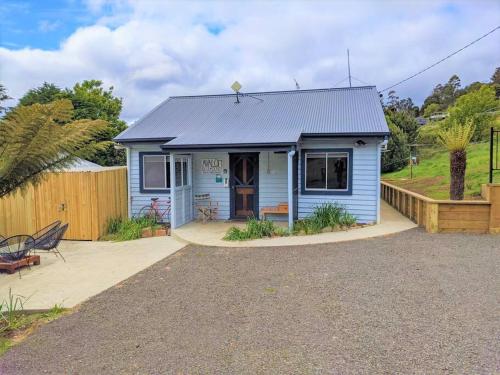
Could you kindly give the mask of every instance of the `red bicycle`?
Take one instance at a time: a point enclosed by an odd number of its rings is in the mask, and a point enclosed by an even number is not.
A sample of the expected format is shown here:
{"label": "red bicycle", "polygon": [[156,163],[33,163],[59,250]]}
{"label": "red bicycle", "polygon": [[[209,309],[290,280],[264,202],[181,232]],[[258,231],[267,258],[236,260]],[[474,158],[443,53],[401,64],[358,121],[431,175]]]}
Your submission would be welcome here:
{"label": "red bicycle", "polygon": [[157,223],[170,222],[171,208],[171,201],[169,197],[167,200],[159,200],[159,198],[151,198],[151,204],[145,206],[140,209],[138,216],[141,217],[145,217],[153,219]]}

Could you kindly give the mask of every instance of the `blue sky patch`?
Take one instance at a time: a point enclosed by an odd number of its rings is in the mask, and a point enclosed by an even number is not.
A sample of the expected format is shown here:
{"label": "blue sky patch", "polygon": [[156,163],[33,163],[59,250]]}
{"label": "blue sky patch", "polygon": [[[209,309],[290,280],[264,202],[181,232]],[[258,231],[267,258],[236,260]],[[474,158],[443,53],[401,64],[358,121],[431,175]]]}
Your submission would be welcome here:
{"label": "blue sky patch", "polygon": [[209,33],[213,34],[214,35],[219,35],[224,29],[225,31],[225,26],[221,24],[215,23],[208,23],[210,24],[205,24],[205,26]]}
{"label": "blue sky patch", "polygon": [[27,0],[23,1],[3,0],[0,4],[0,46],[12,49],[19,49],[27,47],[49,50],[57,49],[62,41],[73,33],[79,27],[93,24],[102,14],[97,15],[91,14],[87,8],[81,1],[73,0]]}

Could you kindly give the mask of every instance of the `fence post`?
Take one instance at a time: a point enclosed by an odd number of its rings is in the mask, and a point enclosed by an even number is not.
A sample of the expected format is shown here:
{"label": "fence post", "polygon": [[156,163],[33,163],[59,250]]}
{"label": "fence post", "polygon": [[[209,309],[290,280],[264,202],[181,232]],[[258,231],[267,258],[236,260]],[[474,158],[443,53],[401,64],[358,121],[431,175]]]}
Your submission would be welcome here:
{"label": "fence post", "polygon": [[490,233],[500,233],[500,184],[493,184],[489,184],[483,185],[484,198],[486,199],[491,203],[490,207],[489,230]]}
{"label": "fence post", "polygon": [[489,183],[492,184],[493,182],[493,143],[494,133],[494,129],[492,126],[490,129],[490,151],[489,170]]}
{"label": "fence post", "polygon": [[439,230],[439,203],[427,202],[426,223],[426,228],[427,232],[432,233],[437,233]]}

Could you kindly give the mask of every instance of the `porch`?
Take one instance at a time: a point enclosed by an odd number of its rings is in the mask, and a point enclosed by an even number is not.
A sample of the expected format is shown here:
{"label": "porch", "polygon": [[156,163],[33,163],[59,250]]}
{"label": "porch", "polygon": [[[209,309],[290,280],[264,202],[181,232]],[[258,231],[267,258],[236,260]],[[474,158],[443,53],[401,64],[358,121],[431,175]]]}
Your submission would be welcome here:
{"label": "porch", "polygon": [[170,164],[170,179],[175,182],[175,187],[170,189],[171,213],[171,228],[176,229],[199,218],[197,206],[207,202],[197,202],[196,197],[208,196],[210,204],[217,207],[215,218],[217,221],[236,220],[244,221],[249,217],[260,217],[261,209],[265,207],[273,207],[283,203],[289,206],[288,212],[265,215],[270,219],[282,222],[290,227],[298,216],[297,208],[298,202],[298,167],[297,152],[288,148],[274,148],[270,149],[231,150],[171,151],[169,155]]}
{"label": "porch", "polygon": [[[383,201],[381,205],[381,221],[379,224],[356,228],[345,231],[330,232],[312,235],[268,238],[248,241],[225,241],[223,238],[229,228],[233,226],[243,228],[246,223],[235,221],[219,221],[209,222],[204,224],[200,222],[191,222],[175,230],[173,233],[174,238],[183,241],[194,244],[209,246],[228,247],[251,247],[284,246],[293,246],[326,243],[331,243],[369,238],[397,233],[403,231],[417,227],[417,225],[389,205]],[[286,226],[287,222],[278,222],[278,225]]]}

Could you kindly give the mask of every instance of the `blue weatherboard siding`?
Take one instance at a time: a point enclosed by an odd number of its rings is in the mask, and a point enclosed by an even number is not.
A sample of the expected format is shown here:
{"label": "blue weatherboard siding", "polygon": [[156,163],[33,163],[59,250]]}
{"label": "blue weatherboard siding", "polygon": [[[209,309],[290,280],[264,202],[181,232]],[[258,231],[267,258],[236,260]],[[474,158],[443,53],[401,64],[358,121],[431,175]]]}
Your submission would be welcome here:
{"label": "blue weatherboard siding", "polygon": [[170,198],[170,193],[165,193],[141,192],[140,164],[140,160],[139,156],[140,152],[158,152],[160,149],[160,144],[154,145],[139,144],[131,146],[130,152],[130,187],[131,213],[132,216],[136,216],[142,207],[151,203],[151,197],[159,197],[161,201]]}
{"label": "blue weatherboard siding", "polygon": [[[299,218],[303,218],[311,214],[316,206],[326,202],[336,202],[345,206],[349,212],[356,216],[359,223],[371,223],[377,221],[377,186],[380,182],[380,177],[377,173],[378,154],[377,150],[382,139],[372,138],[362,138],[367,144],[362,147],[354,147],[354,142],[361,138],[334,138],[330,139],[308,139],[303,141],[297,153],[301,159],[302,150],[317,149],[352,149],[352,191],[350,195],[328,195],[322,194],[306,195],[301,193],[302,180],[301,167],[301,160],[299,160],[299,185],[298,212]],[[279,203],[288,201],[287,190],[287,154],[270,151],[260,151],[259,156],[259,207],[275,206]],[[225,152],[208,152],[192,152],[193,173],[192,178],[192,194],[210,194],[212,200],[219,205],[218,219],[228,219],[230,213],[229,188],[222,183],[216,183],[216,173],[202,173],[201,166],[203,159],[215,159],[222,160],[222,169],[227,170],[227,174],[221,173],[222,179],[229,178],[229,154]],[[168,198],[170,194],[141,193],[140,189],[139,166],[139,152],[159,151],[160,143],[156,145],[146,144],[132,146],[131,150],[130,171],[130,194],[132,214],[136,214],[142,206],[150,204],[150,197],[158,197],[162,200]],[[177,224],[189,221],[189,200],[182,201],[176,193],[177,207],[182,207],[177,213]],[[278,215],[269,219],[287,220],[286,216]]]}
{"label": "blue weatherboard siding", "polygon": [[225,187],[223,182],[221,183],[216,183],[216,173],[202,173],[202,159],[213,159],[222,160],[222,169],[227,171],[227,174],[221,173],[222,181],[224,181],[224,178],[229,178],[229,156],[227,152],[202,152],[200,153],[193,153],[193,184],[194,194],[210,194],[211,200],[218,203],[218,219],[228,219],[230,215],[229,194],[229,187]]}
{"label": "blue weatherboard siding", "polygon": [[[380,178],[377,174],[378,155],[377,150],[378,144],[383,139],[369,138],[332,138],[331,140],[319,139],[309,139],[303,142],[300,149],[352,148],[353,152],[352,161],[352,195],[306,195],[302,194],[302,171],[301,163],[299,163],[299,200],[299,218],[303,218],[313,213],[314,207],[326,202],[336,202],[345,206],[348,211],[357,217],[358,222],[363,223],[369,223],[376,222],[377,218],[377,186],[380,182]],[[354,142],[359,139],[363,139],[367,145],[360,147],[354,147]]]}
{"label": "blue weatherboard siding", "polygon": [[[259,207],[276,206],[280,203],[288,203],[287,182],[287,153],[275,153],[272,151],[264,151],[260,153],[259,160]],[[288,219],[286,215],[269,215],[268,218],[276,220],[285,221]]]}

